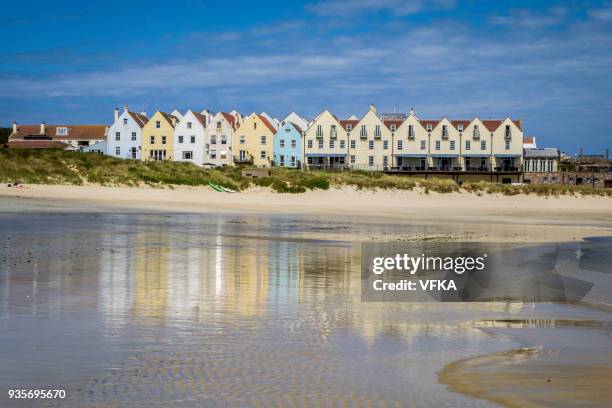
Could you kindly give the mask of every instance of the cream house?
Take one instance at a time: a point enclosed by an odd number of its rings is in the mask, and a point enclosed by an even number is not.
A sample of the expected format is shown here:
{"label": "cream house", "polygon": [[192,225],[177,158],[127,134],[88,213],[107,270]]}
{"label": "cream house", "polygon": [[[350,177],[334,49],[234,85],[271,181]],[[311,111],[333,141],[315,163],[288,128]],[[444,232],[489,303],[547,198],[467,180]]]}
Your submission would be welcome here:
{"label": "cream house", "polygon": [[141,160],[146,161],[173,160],[174,130],[177,122],[177,118],[164,112],[157,111],[143,127],[142,132],[142,149]]}
{"label": "cream house", "polygon": [[347,130],[335,116],[327,110],[319,114],[305,132],[305,145],[304,154],[306,165],[310,168],[343,168],[348,166],[348,143]]}
{"label": "cream house", "polygon": [[273,154],[273,139],[276,129],[264,116],[253,113],[243,119],[245,120],[236,131],[233,143],[234,161],[237,163],[251,163],[256,166],[261,167],[270,167]]}
{"label": "cream house", "polygon": [[394,140],[393,153],[395,160],[394,166],[400,170],[409,171],[422,171],[426,170],[430,167],[429,158],[429,138],[428,133],[412,109],[406,119],[399,125],[394,133]]}
{"label": "cream house", "polygon": [[219,112],[212,117],[210,125],[206,128],[205,145],[205,164],[217,167],[230,166],[234,166],[233,149],[235,132],[242,119],[241,115],[236,113]]}
{"label": "cream house", "polygon": [[522,121],[513,121],[508,118],[502,121],[484,121],[485,125],[490,132],[492,148],[493,169],[497,171],[520,171],[523,165],[522,161],[523,151],[523,140]]}
{"label": "cream house", "polygon": [[392,159],[392,134],[391,130],[377,115],[376,109],[375,105],[371,105],[367,113],[353,127],[348,138],[349,165],[351,169],[377,170],[381,171],[391,167]]}

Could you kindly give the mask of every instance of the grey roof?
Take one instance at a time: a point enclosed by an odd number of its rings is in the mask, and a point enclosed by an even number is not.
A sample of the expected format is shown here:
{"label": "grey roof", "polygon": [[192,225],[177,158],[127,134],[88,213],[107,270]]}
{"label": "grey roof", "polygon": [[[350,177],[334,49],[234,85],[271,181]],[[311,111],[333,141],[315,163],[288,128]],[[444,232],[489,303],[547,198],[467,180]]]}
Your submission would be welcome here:
{"label": "grey roof", "polygon": [[524,151],[524,158],[559,158],[559,150],[556,148],[525,148]]}

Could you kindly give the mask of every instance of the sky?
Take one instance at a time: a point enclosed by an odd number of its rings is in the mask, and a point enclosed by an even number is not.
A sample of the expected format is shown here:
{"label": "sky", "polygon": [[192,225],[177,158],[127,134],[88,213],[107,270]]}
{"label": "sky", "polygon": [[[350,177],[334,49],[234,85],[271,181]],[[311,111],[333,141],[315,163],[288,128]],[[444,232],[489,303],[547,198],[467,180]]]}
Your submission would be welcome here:
{"label": "sky", "polygon": [[557,147],[571,155],[583,147],[586,153],[602,153],[612,142],[612,1],[430,0],[376,0],[236,1],[179,0],[169,1],[27,1],[3,3],[0,37],[0,127],[13,123],[112,123],[113,109],[129,104],[130,110],[153,113],[157,110],[238,110],[246,114],[265,111],[281,119],[292,110],[310,118],[327,108],[341,118],[364,114],[373,102],[381,112],[414,110],[419,118],[522,118],[526,135],[536,136],[539,147]]}

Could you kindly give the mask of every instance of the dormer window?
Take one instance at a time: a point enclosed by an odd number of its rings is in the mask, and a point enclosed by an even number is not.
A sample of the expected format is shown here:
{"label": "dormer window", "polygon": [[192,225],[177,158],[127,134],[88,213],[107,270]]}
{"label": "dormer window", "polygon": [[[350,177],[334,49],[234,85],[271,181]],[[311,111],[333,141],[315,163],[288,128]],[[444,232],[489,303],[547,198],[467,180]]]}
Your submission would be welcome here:
{"label": "dormer window", "polygon": [[463,132],[464,131],[464,127],[463,124],[459,124],[458,126],[458,130],[459,132]]}
{"label": "dormer window", "polygon": [[64,136],[68,135],[68,128],[66,127],[57,127],[56,131],[56,135],[59,136]]}
{"label": "dormer window", "polygon": [[431,132],[433,130],[433,126],[431,124],[427,124],[426,128],[428,132]]}
{"label": "dormer window", "polygon": [[393,132],[397,131],[396,130],[396,126],[395,124],[391,124],[390,126],[390,130]]}
{"label": "dormer window", "polygon": [[346,126],[348,132],[352,131],[353,126],[351,125],[353,124],[347,124],[347,128]]}

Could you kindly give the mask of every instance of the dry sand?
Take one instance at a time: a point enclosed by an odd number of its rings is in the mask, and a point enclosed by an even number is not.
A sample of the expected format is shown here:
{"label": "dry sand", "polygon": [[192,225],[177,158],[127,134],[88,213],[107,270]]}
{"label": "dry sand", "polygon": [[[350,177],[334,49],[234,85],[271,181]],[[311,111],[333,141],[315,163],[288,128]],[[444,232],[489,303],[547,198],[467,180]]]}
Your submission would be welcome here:
{"label": "dry sand", "polygon": [[0,211],[22,211],[133,212],[144,211],[295,215],[355,219],[384,223],[397,223],[432,226],[436,233],[400,237],[406,241],[426,239],[449,240],[534,242],[567,241],[581,239],[587,236],[612,235],[612,199],[603,197],[557,197],[480,195],[465,193],[440,194],[417,191],[359,191],[349,188],[311,191],[303,194],[279,194],[263,188],[255,188],[236,194],[216,192],[207,187],[177,187],[169,189],[89,186],[29,185],[22,190],[1,185],[0,193]]}

